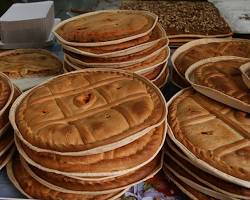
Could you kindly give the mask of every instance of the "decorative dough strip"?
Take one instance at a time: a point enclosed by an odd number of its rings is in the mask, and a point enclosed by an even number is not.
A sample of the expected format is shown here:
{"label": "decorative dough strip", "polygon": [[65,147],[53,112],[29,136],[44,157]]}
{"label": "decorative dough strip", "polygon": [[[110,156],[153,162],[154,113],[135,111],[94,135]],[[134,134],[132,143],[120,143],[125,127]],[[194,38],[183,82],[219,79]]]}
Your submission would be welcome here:
{"label": "decorative dough strip", "polygon": [[[99,107],[84,113],[80,113],[73,116],[62,119],[56,120],[52,120],[45,122],[44,121],[38,124],[34,124],[34,129],[38,131],[43,128],[49,126],[53,124],[61,123],[63,124],[76,121],[80,119],[82,119],[88,117],[88,116],[96,114],[117,106],[133,100],[148,96],[148,94],[142,93],[137,93],[139,94],[134,94],[121,99],[117,101],[115,101],[111,104]],[[61,109],[60,107],[59,109]]]}
{"label": "decorative dough strip", "polygon": [[219,158],[221,158],[223,156],[232,152],[234,152],[245,147],[250,146],[250,141],[247,139],[244,139],[237,141],[230,144],[225,145],[218,148],[214,150],[212,151],[214,151],[214,155]]}
{"label": "decorative dough strip", "polygon": [[181,125],[183,126],[187,126],[194,125],[206,122],[212,120],[216,118],[216,116],[209,114],[204,114],[206,115],[201,115],[194,118],[183,121],[180,121]]}
{"label": "decorative dough strip", "polygon": [[192,96],[192,100],[193,98],[196,102],[197,103],[201,106],[207,110],[212,114],[213,114],[219,119],[229,126],[233,129],[240,133],[244,138],[246,138],[250,139],[248,132],[243,129],[237,124],[228,118],[227,118],[222,114],[217,111],[211,109],[207,103],[203,101],[200,97],[196,96]]}
{"label": "decorative dough strip", "polygon": [[[124,80],[124,78],[122,77],[114,77],[116,78],[112,78],[104,80],[97,82],[94,84],[83,87],[69,91],[64,92],[55,94],[43,97],[38,100],[36,100],[29,102],[30,106],[32,104],[44,103],[45,101],[52,100],[58,98],[69,96],[85,92],[89,90],[95,89],[102,86],[110,84],[116,82],[120,80]],[[130,79],[128,78],[126,77],[126,79]]]}

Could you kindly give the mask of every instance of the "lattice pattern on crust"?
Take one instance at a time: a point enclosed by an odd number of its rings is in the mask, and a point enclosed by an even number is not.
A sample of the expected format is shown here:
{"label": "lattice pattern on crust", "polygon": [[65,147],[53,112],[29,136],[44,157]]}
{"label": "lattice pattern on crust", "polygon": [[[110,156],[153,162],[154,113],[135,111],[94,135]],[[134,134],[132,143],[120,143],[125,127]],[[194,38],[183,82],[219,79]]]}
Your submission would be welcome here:
{"label": "lattice pattern on crust", "polygon": [[187,69],[190,66],[196,62],[200,60],[212,57],[221,56],[236,56],[241,57],[250,58],[250,42],[246,41],[232,40],[233,41],[221,42],[211,42],[206,44],[202,44],[191,47],[178,55],[174,63],[179,72],[184,76]]}
{"label": "lattice pattern on crust", "polygon": [[221,60],[214,62],[214,61],[201,65],[197,68],[195,69],[193,73],[195,81],[198,84],[212,88],[245,102],[245,103],[250,104],[250,94],[248,89],[245,85],[242,79],[240,70],[239,69],[242,64],[249,62],[249,60],[235,59],[233,60]]}
{"label": "lattice pattern on crust", "polygon": [[248,154],[250,146],[250,121],[247,113],[241,112],[211,100],[199,94],[192,89],[188,89],[174,99],[169,108],[168,122],[177,140],[178,140],[184,145],[195,155],[199,158],[205,161],[216,168],[226,173],[244,180],[250,180],[250,173],[249,158]]}
{"label": "lattice pattern on crust", "polygon": [[38,147],[62,151],[76,151],[88,149],[98,146],[108,144],[134,134],[141,130],[161,122],[164,118],[165,106],[158,94],[153,88],[134,77],[125,73],[99,71],[95,72],[81,72],[63,76],[43,85],[29,93],[19,106],[16,113],[16,122],[19,130],[24,138],[32,144]]}

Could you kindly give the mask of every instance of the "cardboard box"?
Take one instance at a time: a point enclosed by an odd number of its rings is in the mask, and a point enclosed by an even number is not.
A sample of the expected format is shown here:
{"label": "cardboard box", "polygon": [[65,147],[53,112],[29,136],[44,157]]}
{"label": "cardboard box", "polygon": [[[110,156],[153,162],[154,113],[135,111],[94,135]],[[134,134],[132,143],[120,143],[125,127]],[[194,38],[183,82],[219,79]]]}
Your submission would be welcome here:
{"label": "cardboard box", "polygon": [[54,5],[53,1],[43,1],[45,2],[25,3],[20,3],[14,4],[4,13],[0,19],[0,34],[2,43],[42,43],[46,41],[49,36],[54,23]]}

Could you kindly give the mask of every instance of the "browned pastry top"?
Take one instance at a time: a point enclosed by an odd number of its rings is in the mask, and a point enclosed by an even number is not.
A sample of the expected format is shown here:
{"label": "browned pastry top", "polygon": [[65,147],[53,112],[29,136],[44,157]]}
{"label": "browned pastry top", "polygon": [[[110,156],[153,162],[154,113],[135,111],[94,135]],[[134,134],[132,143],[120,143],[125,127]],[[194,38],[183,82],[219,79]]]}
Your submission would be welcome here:
{"label": "browned pastry top", "polygon": [[199,44],[195,46],[189,48],[183,52],[178,55],[175,60],[174,64],[178,71],[184,76],[187,69],[190,66],[196,62],[200,60],[212,57],[221,56],[236,56],[241,57],[250,58],[250,42],[247,40],[235,40],[223,41],[223,40],[220,42],[210,42],[206,44]]}
{"label": "browned pastry top", "polygon": [[164,119],[166,112],[164,101],[160,93],[148,82],[134,74],[127,73],[123,71],[98,69],[89,69],[75,73],[60,76],[32,90],[20,103],[16,111],[16,123],[18,128],[24,139],[34,146],[41,148],[63,152],[74,151],[82,151],[119,142],[122,139],[126,140],[129,135],[138,138],[136,134],[144,129],[161,123]]}
{"label": "browned pastry top", "polygon": [[228,60],[224,60],[212,61],[205,64],[201,65],[195,69],[192,73],[193,73],[195,83],[211,88],[215,89],[223,93],[240,100],[248,104],[250,104],[250,92],[249,90],[244,83],[241,76],[240,66],[249,61],[247,60],[243,60],[239,58],[239,59]]}
{"label": "browned pastry top", "polygon": [[157,3],[154,1],[123,1],[122,9],[126,9],[143,10],[151,11],[159,16],[159,21],[163,26],[166,31],[167,35],[175,36],[176,35],[188,35],[192,36],[198,35],[202,35],[206,36],[211,35],[231,35],[232,33],[231,29],[222,17],[217,9],[213,4],[209,2],[193,1],[157,1]]}
{"label": "browned pastry top", "polygon": [[192,89],[186,89],[172,101],[169,107],[168,122],[173,133],[176,139],[189,149],[194,155],[208,163],[214,167],[226,173],[244,180],[250,180],[250,159],[248,155],[250,150],[250,121],[249,114],[236,110],[212,100],[196,92]]}
{"label": "browned pastry top", "polygon": [[125,42],[118,44],[102,46],[92,47],[74,47],[82,51],[98,54],[106,53],[110,53],[112,52],[121,50],[136,46],[141,44],[153,41],[159,39],[163,36],[160,29],[160,25],[156,25],[152,32],[148,34],[145,36],[138,38]]}
{"label": "browned pastry top", "polygon": [[106,12],[96,13],[88,16],[84,15],[81,17],[68,22],[60,27],[56,32],[65,40],[71,42],[103,42],[116,40],[136,35],[144,33],[148,31],[152,28],[155,23],[155,19],[149,15],[142,12],[122,11],[116,11],[112,12],[108,11]]}
{"label": "browned pastry top", "polygon": [[82,51],[93,53],[97,54],[108,53],[121,50],[135,46],[149,41],[152,36],[152,33],[148,34],[148,35],[138,38],[125,42],[118,44],[108,45],[104,46],[88,47],[73,47],[75,48]]}
{"label": "browned pastry top", "polygon": [[113,197],[117,194],[115,193],[106,194],[98,195],[89,195],[77,194],[65,193],[57,191],[54,190],[44,185],[33,178],[23,166],[18,155],[15,155],[15,156],[12,161],[12,165],[7,167],[11,167],[11,169],[10,169],[13,173],[14,177],[21,188],[24,192],[33,198],[48,200],[67,200],[71,199],[78,200],[105,200]]}
{"label": "browned pastry top", "polygon": [[45,50],[35,49],[19,49],[17,50],[13,50],[0,53],[0,71],[13,78],[25,77],[27,76],[38,75],[36,76],[56,74],[62,70],[62,64],[54,55],[49,52]]}

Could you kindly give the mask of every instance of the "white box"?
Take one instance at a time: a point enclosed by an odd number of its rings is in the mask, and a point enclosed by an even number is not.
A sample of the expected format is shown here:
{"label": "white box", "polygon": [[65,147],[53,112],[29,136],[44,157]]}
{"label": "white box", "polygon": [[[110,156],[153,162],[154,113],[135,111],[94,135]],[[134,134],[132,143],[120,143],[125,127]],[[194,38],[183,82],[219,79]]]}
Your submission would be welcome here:
{"label": "white box", "polygon": [[46,41],[49,36],[54,23],[54,5],[53,1],[43,1],[45,2],[25,3],[20,3],[14,4],[4,13],[0,19],[0,34],[2,43],[41,43]]}

